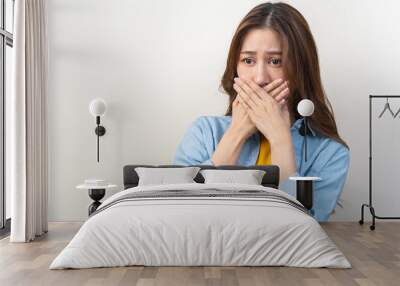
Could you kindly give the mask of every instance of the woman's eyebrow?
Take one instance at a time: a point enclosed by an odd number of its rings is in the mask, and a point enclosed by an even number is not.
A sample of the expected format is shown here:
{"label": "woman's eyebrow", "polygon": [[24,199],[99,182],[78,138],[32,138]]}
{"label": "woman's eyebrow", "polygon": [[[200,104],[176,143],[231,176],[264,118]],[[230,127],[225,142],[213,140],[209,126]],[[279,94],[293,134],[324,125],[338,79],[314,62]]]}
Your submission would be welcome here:
{"label": "woman's eyebrow", "polygon": [[[278,49],[272,49],[264,51],[264,53],[269,54],[278,54],[278,55],[282,54],[282,51]],[[252,54],[250,55],[256,54],[256,51],[241,51],[240,54]]]}

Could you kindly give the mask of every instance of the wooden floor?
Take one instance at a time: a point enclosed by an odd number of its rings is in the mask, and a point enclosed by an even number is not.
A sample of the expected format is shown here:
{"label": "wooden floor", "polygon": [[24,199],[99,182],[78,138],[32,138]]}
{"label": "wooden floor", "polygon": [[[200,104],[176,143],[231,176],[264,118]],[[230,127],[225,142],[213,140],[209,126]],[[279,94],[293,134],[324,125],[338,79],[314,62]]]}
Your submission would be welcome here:
{"label": "wooden floor", "polygon": [[50,223],[48,234],[41,238],[31,243],[10,244],[8,237],[0,241],[0,286],[14,285],[66,285],[70,286],[81,285],[165,285],[169,286],[188,285],[260,285],[382,285],[386,286],[395,285],[400,285],[400,223],[379,221],[375,231],[370,231],[368,225],[361,226],[356,223],[323,223],[323,227],[349,260],[354,268],[348,270],[338,269],[314,269],[283,267],[127,267],[78,270],[48,270],[49,264],[73,236],[82,224],[78,223]]}

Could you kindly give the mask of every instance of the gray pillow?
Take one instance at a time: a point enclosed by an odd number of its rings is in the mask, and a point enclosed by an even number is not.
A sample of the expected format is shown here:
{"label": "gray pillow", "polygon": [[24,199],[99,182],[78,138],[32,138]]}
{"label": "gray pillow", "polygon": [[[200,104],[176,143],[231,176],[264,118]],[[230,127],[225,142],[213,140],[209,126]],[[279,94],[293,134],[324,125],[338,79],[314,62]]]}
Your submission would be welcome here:
{"label": "gray pillow", "polygon": [[174,168],[162,167],[153,168],[145,167],[136,167],[135,170],[138,175],[139,179],[138,186],[151,185],[173,184],[188,183],[196,183],[194,179],[201,168],[199,167],[178,167]]}
{"label": "gray pillow", "polygon": [[204,177],[205,183],[232,183],[245,184],[260,185],[262,184],[262,180],[266,172],[267,171],[261,170],[252,169],[234,170],[210,169],[200,170],[200,174]]}

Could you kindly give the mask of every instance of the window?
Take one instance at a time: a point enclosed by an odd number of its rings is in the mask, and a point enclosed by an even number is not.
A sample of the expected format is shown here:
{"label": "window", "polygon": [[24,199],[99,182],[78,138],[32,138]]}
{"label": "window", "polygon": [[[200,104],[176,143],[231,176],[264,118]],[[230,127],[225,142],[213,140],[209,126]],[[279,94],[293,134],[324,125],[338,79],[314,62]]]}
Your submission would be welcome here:
{"label": "window", "polygon": [[14,16],[14,0],[0,0],[0,25],[1,23],[0,32],[0,64],[1,62],[0,71],[0,236],[9,231],[10,219],[11,214],[10,209],[10,194],[6,193],[5,182],[5,107],[6,103],[5,101],[6,95],[11,92],[11,73],[13,62],[12,54],[13,40],[13,34],[14,26],[13,28]]}

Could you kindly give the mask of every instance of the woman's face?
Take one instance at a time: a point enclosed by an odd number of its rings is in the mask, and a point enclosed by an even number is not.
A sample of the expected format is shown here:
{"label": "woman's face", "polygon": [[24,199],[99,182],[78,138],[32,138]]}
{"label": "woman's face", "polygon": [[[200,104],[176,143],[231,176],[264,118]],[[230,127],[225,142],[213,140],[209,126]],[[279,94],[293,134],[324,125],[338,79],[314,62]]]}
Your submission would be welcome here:
{"label": "woman's face", "polygon": [[275,31],[268,28],[263,29],[254,29],[249,31],[245,37],[241,49],[237,66],[237,73],[239,77],[253,80],[255,82],[261,87],[263,87],[276,79],[280,78],[285,79],[282,63],[282,43],[280,35]]}

